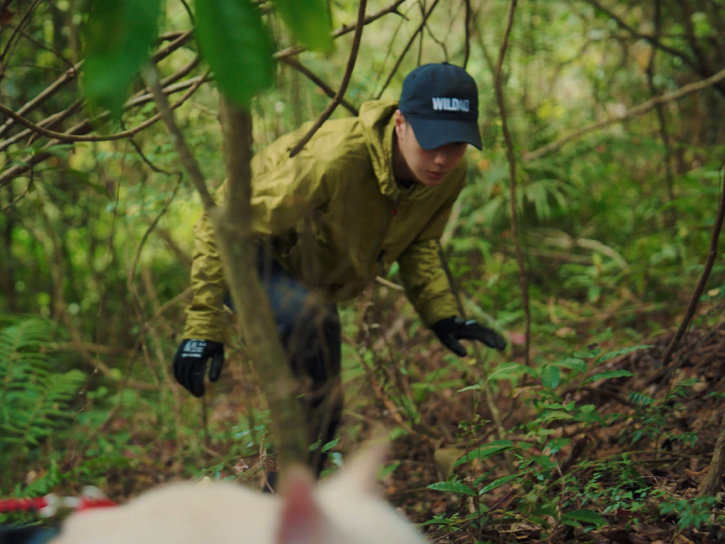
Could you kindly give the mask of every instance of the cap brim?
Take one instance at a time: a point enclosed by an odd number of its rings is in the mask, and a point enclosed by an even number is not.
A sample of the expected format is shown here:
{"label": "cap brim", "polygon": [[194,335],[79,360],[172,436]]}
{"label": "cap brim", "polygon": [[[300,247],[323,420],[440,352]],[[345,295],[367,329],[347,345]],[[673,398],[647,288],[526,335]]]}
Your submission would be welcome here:
{"label": "cap brim", "polygon": [[450,120],[440,119],[434,120],[417,118],[410,115],[406,115],[406,119],[411,126],[419,144],[423,149],[428,150],[451,143],[458,142],[464,142],[472,145],[481,151],[482,145],[479,128],[476,122],[457,120]]}

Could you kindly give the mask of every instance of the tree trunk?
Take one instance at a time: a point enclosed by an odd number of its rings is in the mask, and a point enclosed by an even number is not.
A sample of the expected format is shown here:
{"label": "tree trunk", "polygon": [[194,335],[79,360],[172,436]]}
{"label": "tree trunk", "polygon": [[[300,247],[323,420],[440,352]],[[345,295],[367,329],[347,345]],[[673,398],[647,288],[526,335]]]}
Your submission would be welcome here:
{"label": "tree trunk", "polygon": [[720,489],[723,472],[725,471],[725,411],[723,411],[721,421],[720,431],[715,446],[711,463],[706,475],[699,487],[699,492],[700,496],[716,495]]}
{"label": "tree trunk", "polygon": [[233,302],[248,350],[261,381],[261,387],[270,408],[274,435],[277,439],[279,462],[283,469],[293,462],[304,462],[307,456],[307,436],[298,398],[298,383],[292,376],[285,353],[278,338],[271,308],[256,271],[255,254],[251,234],[251,176],[252,120],[249,112],[240,110],[222,98],[220,112],[224,138],[224,152],[229,191],[226,202],[211,212],[210,218],[214,226]]}

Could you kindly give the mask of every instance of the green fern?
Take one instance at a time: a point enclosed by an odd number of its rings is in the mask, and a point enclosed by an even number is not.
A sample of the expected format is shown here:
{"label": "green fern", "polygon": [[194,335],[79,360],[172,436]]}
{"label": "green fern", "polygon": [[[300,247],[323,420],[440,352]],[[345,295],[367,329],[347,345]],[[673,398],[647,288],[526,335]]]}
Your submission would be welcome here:
{"label": "green fern", "polygon": [[19,320],[10,320],[0,331],[0,437],[0,454],[6,453],[10,448],[24,450],[39,444],[40,440],[63,427],[72,415],[68,407],[86,377],[80,370],[58,371],[54,368],[54,360],[59,357],[49,345],[54,333],[51,321],[35,318],[26,318]]}

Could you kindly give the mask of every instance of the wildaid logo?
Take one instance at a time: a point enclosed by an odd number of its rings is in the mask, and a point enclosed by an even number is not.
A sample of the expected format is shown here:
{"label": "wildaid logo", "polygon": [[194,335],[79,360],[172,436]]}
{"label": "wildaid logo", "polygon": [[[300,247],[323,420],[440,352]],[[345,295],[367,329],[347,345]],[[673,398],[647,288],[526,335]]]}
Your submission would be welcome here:
{"label": "wildaid logo", "polygon": [[470,103],[469,99],[454,98],[446,97],[432,97],[432,106],[434,111],[453,111],[470,112]]}

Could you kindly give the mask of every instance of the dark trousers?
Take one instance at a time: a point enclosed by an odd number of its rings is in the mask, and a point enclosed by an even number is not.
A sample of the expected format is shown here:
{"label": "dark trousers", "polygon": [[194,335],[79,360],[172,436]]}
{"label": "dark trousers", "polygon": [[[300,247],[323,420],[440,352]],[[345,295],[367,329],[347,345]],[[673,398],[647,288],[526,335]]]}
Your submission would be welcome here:
{"label": "dark trousers", "polygon": [[327,456],[321,450],[324,445],[333,439],[341,418],[343,402],[340,374],[341,360],[341,329],[339,316],[336,305],[322,300],[289,274],[271,257],[260,250],[257,256],[258,270],[262,284],[270,301],[280,341],[288,357],[289,364],[295,378],[300,381],[302,391],[301,400],[310,445],[315,444],[315,448],[311,450],[307,462],[318,476],[323,469]]}

